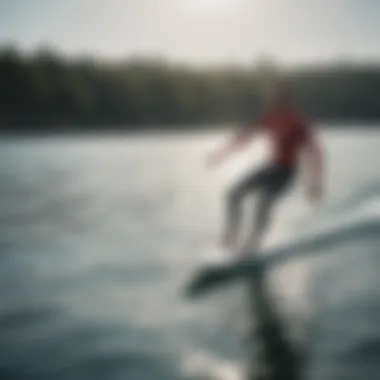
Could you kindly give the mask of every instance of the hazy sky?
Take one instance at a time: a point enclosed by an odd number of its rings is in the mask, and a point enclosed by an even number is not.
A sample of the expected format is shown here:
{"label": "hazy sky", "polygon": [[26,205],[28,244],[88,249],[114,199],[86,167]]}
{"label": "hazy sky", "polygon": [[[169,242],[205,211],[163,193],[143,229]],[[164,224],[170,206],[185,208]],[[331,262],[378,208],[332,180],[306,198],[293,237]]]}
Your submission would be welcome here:
{"label": "hazy sky", "polygon": [[201,63],[248,62],[261,55],[270,55],[283,62],[300,62],[347,57],[355,59],[380,59],[380,0],[0,0],[0,43],[14,42],[19,46],[28,50],[42,44],[49,43],[68,54],[89,53],[109,57],[122,57],[137,54],[157,55],[180,61],[188,61]]}

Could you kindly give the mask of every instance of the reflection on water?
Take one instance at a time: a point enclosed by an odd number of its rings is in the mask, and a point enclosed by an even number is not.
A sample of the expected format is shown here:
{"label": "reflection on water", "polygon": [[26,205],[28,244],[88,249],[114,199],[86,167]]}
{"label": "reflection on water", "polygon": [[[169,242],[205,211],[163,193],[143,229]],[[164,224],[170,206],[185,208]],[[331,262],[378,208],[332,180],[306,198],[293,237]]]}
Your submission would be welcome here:
{"label": "reflection on water", "polygon": [[[0,378],[8,379],[180,379],[197,366],[210,366],[227,373],[243,358],[240,323],[244,310],[235,289],[196,305],[188,303],[180,294],[183,284],[202,259],[213,251],[220,221],[222,192],[226,181],[224,173],[211,173],[203,168],[203,152],[214,143],[216,136],[177,136],[147,137],[13,140],[3,141],[0,147],[0,340]],[[357,359],[359,368],[374,351],[363,337],[376,335],[378,329],[369,316],[378,285],[376,278],[368,275],[375,266],[373,247],[366,238],[367,253],[359,258],[357,245],[342,260],[338,251],[324,260],[323,271],[310,257],[275,271],[271,280],[285,312],[290,318],[291,326],[300,340],[300,320],[318,311],[319,338],[315,340],[315,362],[310,370],[311,377],[320,371],[343,371]],[[334,199],[377,180],[377,169],[372,165],[380,146],[380,135],[346,134],[334,132],[326,135],[331,165],[329,172],[329,198]],[[295,218],[294,211],[307,209],[301,199],[302,189],[297,187],[281,207],[281,212],[272,234]],[[356,312],[342,311],[351,306],[355,293],[357,302]],[[346,331],[360,325],[350,339]],[[339,317],[341,330],[336,330],[335,317]],[[323,291],[317,280],[323,277]],[[350,345],[358,341],[359,345],[349,350]],[[234,171],[233,163],[226,171]],[[313,273],[312,293],[310,278]]]}

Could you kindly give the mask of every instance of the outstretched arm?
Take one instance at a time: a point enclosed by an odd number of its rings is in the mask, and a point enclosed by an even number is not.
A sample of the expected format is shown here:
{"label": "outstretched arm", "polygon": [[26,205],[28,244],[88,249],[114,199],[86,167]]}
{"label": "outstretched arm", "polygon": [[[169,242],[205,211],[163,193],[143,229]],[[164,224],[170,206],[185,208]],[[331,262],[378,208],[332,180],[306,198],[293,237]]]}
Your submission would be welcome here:
{"label": "outstretched arm", "polygon": [[229,140],[219,149],[214,152],[208,157],[207,162],[210,165],[214,165],[219,164],[231,155],[246,146],[253,138],[256,131],[256,127],[252,125],[247,125],[247,126],[235,132]]}

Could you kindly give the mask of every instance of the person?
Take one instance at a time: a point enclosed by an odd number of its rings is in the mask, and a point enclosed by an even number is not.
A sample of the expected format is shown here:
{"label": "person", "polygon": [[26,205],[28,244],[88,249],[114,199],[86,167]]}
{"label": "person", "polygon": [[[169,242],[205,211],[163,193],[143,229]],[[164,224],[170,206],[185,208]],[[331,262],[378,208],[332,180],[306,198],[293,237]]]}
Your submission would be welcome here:
{"label": "person", "polygon": [[267,110],[257,123],[251,123],[238,130],[227,143],[208,157],[208,164],[212,166],[220,164],[233,153],[246,146],[261,129],[267,132],[272,149],[272,153],[270,161],[257,171],[250,172],[238,183],[227,192],[226,208],[227,210],[225,230],[222,237],[222,244],[229,249],[233,248],[237,242],[240,224],[241,204],[244,198],[252,192],[260,192],[261,196],[256,212],[254,226],[241,252],[248,253],[257,250],[261,240],[268,226],[272,210],[277,200],[286,193],[295,180],[300,170],[299,164],[301,152],[305,153],[307,164],[307,195],[311,201],[318,201],[322,196],[322,153],[321,146],[315,133],[307,122],[300,115],[292,101],[288,86],[282,83],[270,94]]}

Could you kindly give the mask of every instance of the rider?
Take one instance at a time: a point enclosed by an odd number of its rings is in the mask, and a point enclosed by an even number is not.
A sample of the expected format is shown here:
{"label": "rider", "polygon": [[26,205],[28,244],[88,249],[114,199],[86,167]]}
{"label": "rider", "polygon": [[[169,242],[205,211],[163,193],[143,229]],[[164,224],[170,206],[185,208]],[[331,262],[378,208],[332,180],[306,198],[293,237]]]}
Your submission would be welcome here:
{"label": "rider", "polygon": [[221,242],[230,249],[235,245],[239,228],[240,216],[240,206],[245,196],[257,190],[261,193],[261,198],[256,211],[256,220],[254,228],[243,248],[244,254],[259,248],[260,240],[268,225],[270,213],[275,203],[285,192],[294,181],[299,171],[299,158],[302,151],[306,153],[308,168],[307,194],[310,200],[318,200],[322,195],[322,155],[320,145],[312,129],[299,114],[291,99],[288,87],[283,83],[276,87],[269,98],[267,112],[255,123],[249,124],[237,131],[227,143],[209,157],[209,164],[214,165],[219,164],[232,153],[246,146],[261,128],[268,134],[272,148],[272,156],[270,162],[260,169],[249,173],[227,193],[227,210],[225,230]]}

